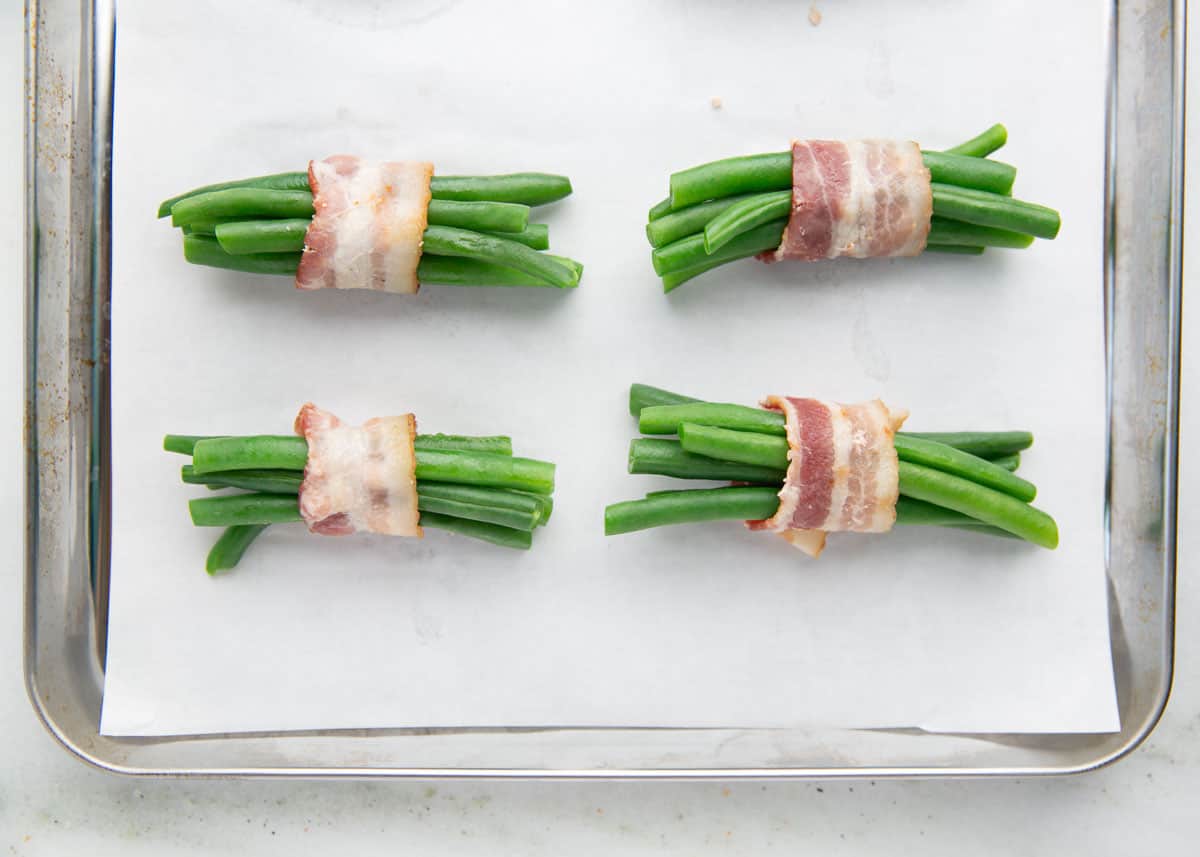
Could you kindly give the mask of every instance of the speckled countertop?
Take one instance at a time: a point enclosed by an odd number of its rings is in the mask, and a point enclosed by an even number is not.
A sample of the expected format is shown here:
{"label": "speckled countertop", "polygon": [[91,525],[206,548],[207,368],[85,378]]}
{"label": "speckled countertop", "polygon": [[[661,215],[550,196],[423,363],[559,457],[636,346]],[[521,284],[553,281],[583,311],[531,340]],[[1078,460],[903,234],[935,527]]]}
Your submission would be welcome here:
{"label": "speckled countertop", "polygon": [[[1200,373],[1185,347],[1184,414],[1178,652],[1174,694],[1163,721],[1140,751],[1109,769],[1075,778],[1012,781],[900,782],[763,785],[626,784],[606,785],[521,784],[405,785],[371,783],[191,782],[125,779],[91,770],[69,756],[43,731],[26,699],[21,677],[21,365],[22,19],[14,3],[0,12],[0,118],[0,199],[0,279],[7,312],[0,313],[0,439],[11,454],[0,459],[0,562],[8,594],[0,619],[0,853],[20,855],[199,854],[222,852],[293,855],[337,848],[353,853],[479,854],[686,853],[892,853],[919,848],[923,854],[1184,854],[1195,852],[1195,810],[1200,783],[1200,584],[1195,574],[1200,557],[1195,497],[1200,478],[1200,427],[1193,408],[1200,399]],[[1191,211],[1200,200],[1200,170],[1193,168],[1188,197]],[[1188,256],[1200,259],[1200,231],[1192,228]],[[1200,85],[1194,85],[1189,114],[1200,118]],[[1188,341],[1197,342],[1200,314],[1192,314]],[[1189,143],[1192,164],[1200,164],[1200,144]],[[1200,70],[1200,48],[1192,48],[1190,67]]]}

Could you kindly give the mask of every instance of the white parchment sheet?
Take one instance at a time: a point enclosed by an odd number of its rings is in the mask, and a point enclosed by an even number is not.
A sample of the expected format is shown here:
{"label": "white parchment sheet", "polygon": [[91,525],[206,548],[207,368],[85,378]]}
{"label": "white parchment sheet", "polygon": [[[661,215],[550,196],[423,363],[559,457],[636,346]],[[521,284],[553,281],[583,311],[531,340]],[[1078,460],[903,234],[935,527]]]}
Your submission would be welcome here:
{"label": "white parchment sheet", "polygon": [[[118,11],[114,201],[113,376],[114,536],[104,733],[126,735],[423,725],[910,726],[967,732],[1106,731],[1118,728],[1109,650],[1102,540],[1104,429],[1101,256],[1105,4],[889,2],[799,2],[363,3],[121,0]],[[751,403],[770,392],[856,401],[877,396],[911,410],[910,429],[1031,428],[1038,440],[1021,465],[1062,530],[1055,553],[1012,541],[923,528],[878,537],[836,536],[819,562],[733,522],[603,537],[603,506],[681,482],[626,475],[628,384],[635,379],[708,399]],[[424,288],[415,299],[364,293],[297,293],[290,282],[185,265],[178,232],[153,216],[160,199],[202,183],[290,169],[335,152],[434,160],[440,174],[553,171],[571,175],[576,194],[537,215],[551,225],[553,248],[587,265],[578,291]],[[946,148],[998,121],[1007,123],[1012,141],[999,156],[1019,166],[1016,195],[1060,208],[1062,237],[1022,252],[812,265],[737,263],[664,296],[649,264],[644,212],[665,194],[669,172],[719,157],[785,149],[792,137],[894,136]],[[558,462],[557,510],[530,552],[514,552],[430,530],[424,539],[321,538],[294,524],[270,529],[234,573],[212,580],[202,566],[217,532],[191,526],[185,501],[206,492],[178,482],[183,458],[160,451],[163,433],[288,433],[297,406],[310,399],[352,421],[414,410],[424,431],[513,435],[519,453]]]}

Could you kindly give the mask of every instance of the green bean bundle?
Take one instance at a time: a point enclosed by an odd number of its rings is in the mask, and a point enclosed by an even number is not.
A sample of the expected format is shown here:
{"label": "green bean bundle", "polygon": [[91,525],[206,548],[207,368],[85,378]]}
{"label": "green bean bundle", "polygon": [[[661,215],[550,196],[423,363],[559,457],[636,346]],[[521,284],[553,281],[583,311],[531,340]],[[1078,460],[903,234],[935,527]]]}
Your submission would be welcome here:
{"label": "green bean bundle", "polygon": [[[853,480],[870,486],[888,470],[887,462],[870,465],[871,446],[858,432],[872,412],[865,406],[842,406],[827,430],[821,408],[829,405],[812,400],[778,400],[781,410],[706,402],[636,383],[630,389],[630,408],[643,434],[665,436],[636,438],[630,446],[629,472],[736,483],[725,487],[653,492],[643,499],[611,504],[605,510],[605,533],[611,536],[664,525],[720,520],[746,520],[753,529],[782,531],[798,546],[807,533],[819,536],[814,555],[824,543],[824,531],[796,529],[796,520],[805,515],[850,515],[858,525],[837,528],[865,532],[884,532],[893,522],[884,503],[882,527],[863,526],[874,512],[863,499],[873,488],[854,489]],[[882,403],[867,403],[883,412],[877,437],[895,447],[895,524],[953,527],[979,533],[1018,538],[1052,550],[1058,544],[1058,529],[1052,517],[1032,505],[1037,487],[1016,474],[1021,452],[1033,444],[1032,434],[1023,431],[930,433],[896,432]],[[845,424],[856,432],[839,442],[836,421],[859,408]],[[788,427],[797,428],[803,452],[795,463]],[[812,437],[804,435],[804,408],[810,410]],[[844,496],[844,508],[832,498]],[[833,475],[842,467],[847,476]]]}
{"label": "green bean bundle", "polygon": [[404,293],[415,293],[418,283],[465,286],[577,287],[583,266],[571,258],[550,254],[548,226],[530,221],[532,208],[562,199],[571,193],[571,182],[564,176],[536,173],[489,176],[433,176],[431,165],[408,162],[376,164],[348,156],[338,156],[313,163],[309,172],[280,173],[204,186],[163,201],[157,213],[183,232],[184,257],[189,263],[252,273],[295,276],[299,288],[371,288]]}
{"label": "green bean bundle", "polygon": [[[534,530],[548,523],[553,509],[554,465],[548,462],[514,456],[510,438],[408,433],[411,450],[408,472],[397,475],[386,470],[390,457],[410,455],[391,451],[388,421],[372,420],[359,429],[369,440],[360,473],[354,471],[353,451],[361,447],[357,435],[340,448],[328,446],[330,435],[312,434],[314,423],[300,420],[332,416],[306,405],[298,422],[318,445],[316,471],[304,477],[313,454],[308,437],[292,435],[227,436],[166,435],[163,449],[189,456],[192,463],[183,465],[180,476],[185,484],[203,485],[215,492],[233,488],[236,493],[218,493],[189,501],[190,516],[195,526],[225,528],[207,556],[206,568],[210,575],[233,568],[258,536],[271,524],[305,522],[313,532],[336,536],[364,530],[399,535],[420,535],[420,526],[440,529],[510,548],[530,549]],[[403,515],[405,499],[412,504],[410,526],[403,530],[380,528],[373,516]],[[345,498],[347,484],[355,487],[363,497],[363,509],[343,508],[335,503]],[[335,417],[317,428],[343,430]],[[349,526],[355,514],[369,522],[370,526]],[[303,490],[318,495],[315,502],[301,498]]]}
{"label": "green bean bundle", "polygon": [[[815,260],[840,256],[912,256],[924,251],[979,255],[987,248],[1025,249],[1037,238],[1054,239],[1060,227],[1060,216],[1051,208],[1011,198],[1016,168],[987,157],[1006,143],[1007,130],[997,124],[975,138],[943,152],[918,150],[916,145],[879,141],[798,141],[790,152],[735,157],[698,166],[671,175],[669,196],[650,210],[646,233],[652,248],[651,261],[667,292],[704,273],[732,261],[757,256],[766,261],[785,259]],[[886,205],[877,202],[881,172],[890,180]]]}

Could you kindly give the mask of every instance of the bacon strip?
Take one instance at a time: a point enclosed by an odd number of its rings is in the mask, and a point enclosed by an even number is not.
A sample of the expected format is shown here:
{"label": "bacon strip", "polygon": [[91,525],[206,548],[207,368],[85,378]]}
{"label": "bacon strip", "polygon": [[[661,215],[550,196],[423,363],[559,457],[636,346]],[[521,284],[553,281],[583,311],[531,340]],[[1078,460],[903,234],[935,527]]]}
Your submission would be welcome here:
{"label": "bacon strip", "polygon": [[305,237],[305,245],[296,277],[296,288],[311,290],[323,288],[379,290],[407,294],[418,292],[417,273],[431,192],[432,164],[412,161],[392,162],[370,162],[351,155],[337,155],[309,163],[309,180],[314,196],[314,215]]}
{"label": "bacon strip", "polygon": [[779,248],[758,257],[767,262],[789,259],[809,261],[847,256],[855,257],[914,256],[925,250],[932,214],[931,180],[917,143],[885,140],[824,141],[810,140],[792,142],[793,173],[792,210]]}
{"label": "bacon strip", "polygon": [[874,533],[889,531],[895,522],[895,506],[899,495],[898,460],[892,438],[908,414],[890,411],[880,400],[849,405],[813,399],[771,396],[763,401],[763,407],[784,413],[789,449],[789,464],[776,513],[769,519],[745,522],[750,529],[778,533],[801,550],[815,557],[823,550],[826,532],[839,531]]}
{"label": "bacon strip", "polygon": [[295,421],[295,431],[308,441],[308,456],[299,494],[300,512],[311,532],[326,535],[347,535],[359,532],[370,532],[401,536],[421,537],[416,486],[414,440],[417,426],[413,414],[370,419],[360,427],[344,425],[337,416],[307,402],[300,410]]}

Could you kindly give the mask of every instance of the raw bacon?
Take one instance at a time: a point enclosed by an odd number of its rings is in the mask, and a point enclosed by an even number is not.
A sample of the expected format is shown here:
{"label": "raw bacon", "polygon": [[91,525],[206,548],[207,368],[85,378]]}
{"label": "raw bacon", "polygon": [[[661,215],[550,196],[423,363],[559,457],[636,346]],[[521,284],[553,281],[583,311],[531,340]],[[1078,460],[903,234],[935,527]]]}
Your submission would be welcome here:
{"label": "raw bacon", "polygon": [[295,431],[308,441],[308,456],[299,495],[300,512],[311,532],[327,535],[347,535],[359,532],[371,532],[401,536],[421,536],[416,485],[414,441],[417,426],[413,414],[370,419],[360,427],[345,425],[333,414],[307,402],[301,409],[295,421]]}
{"label": "raw bacon", "polygon": [[410,294],[418,292],[417,269],[426,225],[433,165],[422,161],[372,162],[348,155],[337,155],[309,164],[309,182],[314,195],[314,215],[305,237],[305,245],[295,279],[299,289],[369,289]]}
{"label": "raw bacon", "polygon": [[876,533],[889,531],[895,521],[895,506],[899,495],[898,460],[892,439],[907,413],[893,412],[879,400],[849,405],[813,399],[771,396],[762,402],[764,407],[784,413],[789,447],[789,464],[776,513],[769,519],[746,522],[750,529],[780,533],[790,542],[814,557],[823,549],[825,532],[838,531]]}
{"label": "raw bacon", "polygon": [[890,256],[916,256],[924,250],[929,232],[932,213],[931,179],[917,143],[883,140],[828,141],[814,140],[792,142],[792,210],[779,249],[759,255],[765,262],[791,259],[809,261],[846,256],[860,258]]}

